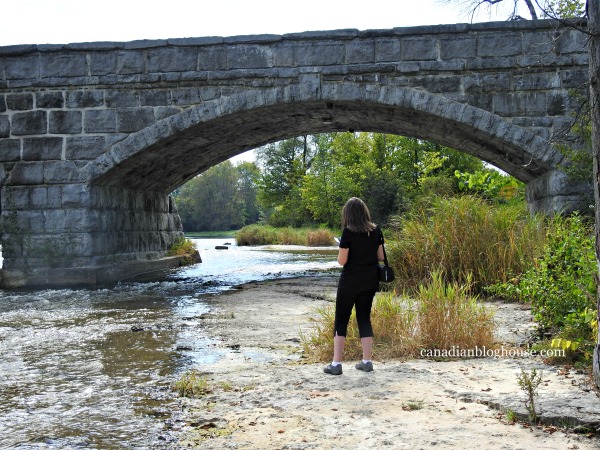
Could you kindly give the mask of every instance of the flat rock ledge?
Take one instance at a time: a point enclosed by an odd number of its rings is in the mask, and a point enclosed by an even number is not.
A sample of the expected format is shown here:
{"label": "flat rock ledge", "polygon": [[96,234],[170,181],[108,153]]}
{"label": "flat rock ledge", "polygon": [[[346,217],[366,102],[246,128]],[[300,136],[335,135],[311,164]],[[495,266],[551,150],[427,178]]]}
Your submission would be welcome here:
{"label": "flat rock ledge", "polygon": [[[432,448],[525,449],[596,449],[600,447],[600,398],[587,375],[561,367],[545,365],[540,356],[508,356],[439,361],[424,359],[374,361],[375,372],[364,373],[354,369],[354,361],[345,361],[343,376],[332,376],[322,373],[323,364],[302,364],[299,335],[310,328],[309,318],[315,316],[315,308],[334,298],[337,278],[326,276],[279,280],[244,285],[228,293],[207,297],[213,313],[202,324],[223,349],[223,355],[218,361],[197,367],[208,379],[212,392],[197,399],[180,399],[181,417],[173,429],[177,442],[172,448],[235,449],[289,449],[354,448],[425,449]],[[491,304],[496,310],[498,342],[513,349],[526,340],[534,326],[529,309],[517,304]],[[543,372],[543,383],[536,398],[540,425],[528,425],[525,393],[518,387],[517,378],[523,368],[527,373],[534,367]],[[509,424],[505,415],[513,411],[518,422]]]}

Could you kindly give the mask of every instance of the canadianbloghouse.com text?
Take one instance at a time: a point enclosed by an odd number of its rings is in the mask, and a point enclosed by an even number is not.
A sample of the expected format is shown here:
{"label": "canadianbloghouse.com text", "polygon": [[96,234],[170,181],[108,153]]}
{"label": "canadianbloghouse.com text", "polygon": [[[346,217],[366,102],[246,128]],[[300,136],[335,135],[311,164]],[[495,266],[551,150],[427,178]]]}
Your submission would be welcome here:
{"label": "canadianbloghouse.com text", "polygon": [[448,349],[420,349],[420,356],[427,358],[494,358],[498,359],[503,358],[528,358],[538,356],[546,358],[551,357],[565,357],[565,349],[548,349],[534,350],[522,348],[508,348],[504,347],[490,348],[485,347],[463,348],[459,346],[453,346]]}

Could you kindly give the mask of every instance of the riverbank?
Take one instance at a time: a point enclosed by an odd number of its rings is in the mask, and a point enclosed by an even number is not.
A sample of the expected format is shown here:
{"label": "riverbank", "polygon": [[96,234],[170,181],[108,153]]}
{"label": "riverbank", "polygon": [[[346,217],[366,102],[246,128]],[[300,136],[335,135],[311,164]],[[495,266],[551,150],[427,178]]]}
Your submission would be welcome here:
{"label": "riverbank", "polygon": [[[323,364],[302,363],[299,332],[308,330],[315,308],[334,297],[337,277],[309,277],[246,284],[235,290],[206,298],[212,311],[202,317],[204,326],[229,352],[217,362],[196,367],[208,378],[211,393],[197,399],[180,399],[182,421],[175,428],[181,439],[176,448],[196,447],[206,449],[236,448],[241,449],[384,448],[396,449],[437,448],[524,449],[592,449],[600,447],[599,434],[586,432],[600,426],[600,401],[587,376],[563,368],[544,365],[541,357],[515,355],[497,358],[480,358],[441,362],[426,359],[375,361],[375,372],[365,373],[354,370],[354,361],[345,362],[343,375],[338,377],[322,374]],[[497,339],[508,349],[525,340],[533,327],[529,311],[518,304],[494,304],[498,326]],[[517,384],[517,375],[534,367],[543,370],[543,383],[536,398],[543,425],[531,427],[522,423],[508,424],[505,412],[511,410],[521,417],[526,417],[525,396]],[[579,429],[579,433],[563,430],[562,425]]]}

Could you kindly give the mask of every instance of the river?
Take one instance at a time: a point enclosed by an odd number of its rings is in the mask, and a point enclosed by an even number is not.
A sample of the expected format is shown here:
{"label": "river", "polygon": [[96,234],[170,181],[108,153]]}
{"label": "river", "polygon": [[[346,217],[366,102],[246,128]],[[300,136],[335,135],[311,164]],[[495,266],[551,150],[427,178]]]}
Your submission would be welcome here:
{"label": "river", "polygon": [[[114,289],[79,290],[0,291],[0,448],[30,449],[47,448],[123,449],[164,448],[177,438],[178,420],[175,395],[170,387],[180,374],[200,363],[217,360],[231,350],[220,347],[203,329],[201,315],[210,312],[209,304],[203,299],[243,283],[284,277],[317,276],[336,267],[335,248],[310,249],[291,247],[237,247],[232,239],[193,239],[203,259],[203,263],[171,271],[160,276],[155,273],[120,281]],[[228,250],[216,250],[215,246],[227,243]]]}

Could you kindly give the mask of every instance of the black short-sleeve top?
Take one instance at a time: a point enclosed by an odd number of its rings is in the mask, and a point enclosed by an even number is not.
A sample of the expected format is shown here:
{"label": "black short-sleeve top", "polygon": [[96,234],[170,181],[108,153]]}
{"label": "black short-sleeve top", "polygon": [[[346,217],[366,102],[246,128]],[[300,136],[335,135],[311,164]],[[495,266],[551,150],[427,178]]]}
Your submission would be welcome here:
{"label": "black short-sleeve top", "polygon": [[339,285],[350,286],[355,289],[365,290],[376,289],[378,285],[377,266],[377,251],[379,246],[382,242],[382,235],[380,230],[377,226],[374,230],[368,233],[350,231],[347,227],[343,230],[340,240],[339,247],[349,249],[348,258],[346,263],[343,267]]}

